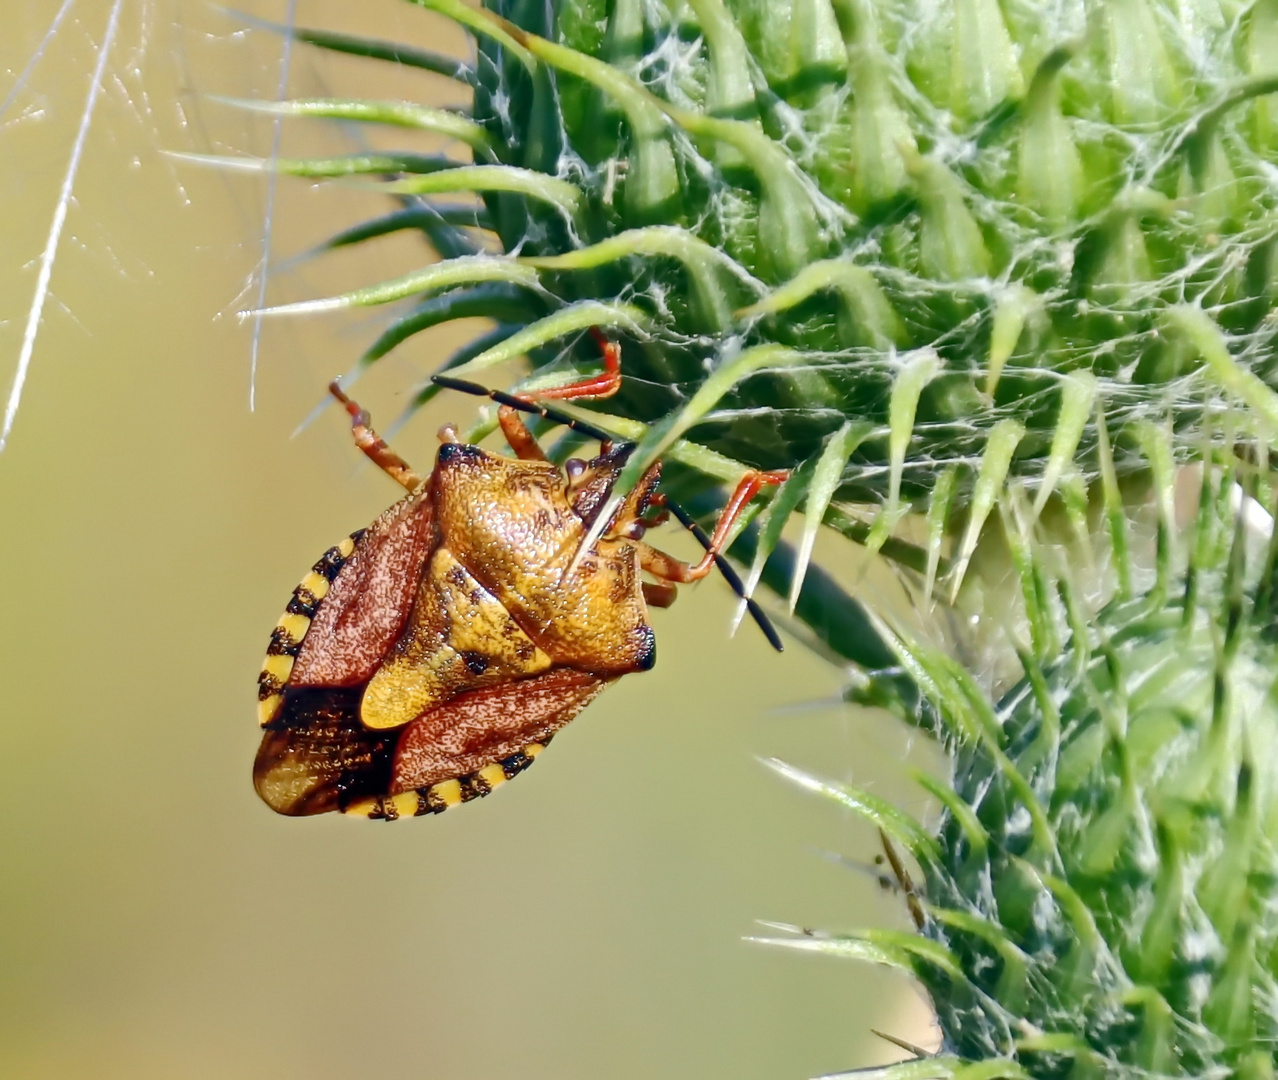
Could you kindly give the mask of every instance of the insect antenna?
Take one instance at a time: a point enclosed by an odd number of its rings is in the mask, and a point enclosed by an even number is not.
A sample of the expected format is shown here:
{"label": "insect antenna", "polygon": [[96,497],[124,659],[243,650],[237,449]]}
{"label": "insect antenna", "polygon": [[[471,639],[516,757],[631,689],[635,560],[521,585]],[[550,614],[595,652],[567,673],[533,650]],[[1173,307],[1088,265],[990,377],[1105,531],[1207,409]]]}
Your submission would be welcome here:
{"label": "insect antenna", "polygon": [[[714,559],[717,568],[737,596],[745,602],[748,612],[765,637],[777,652],[784,651],[783,643],[770,619],[754,599],[747,594],[744,584],[730,562],[720,554],[716,553]],[[711,547],[710,538],[696,521],[679,503],[667,498],[665,505],[671,513],[698,541],[707,552]]]}
{"label": "insect antenna", "polygon": [[[436,375],[431,378],[436,385],[475,396],[488,398],[498,403],[523,412],[536,415],[579,432],[600,442],[618,442],[608,432],[551,407],[497,390],[491,390],[479,384],[443,375]],[[755,600],[749,596],[739,575],[725,557],[716,552],[714,559],[716,567],[736,595],[745,602],[750,615],[773,648],[779,652],[784,648],[780,636],[769,618]],[[710,537],[684,508],[667,497],[665,505],[672,515],[692,534],[707,552],[711,549]]]}
{"label": "insect antenna", "polygon": [[527,413],[540,416],[552,422],[579,432],[591,439],[602,442],[619,442],[611,434],[554,408],[495,389],[491,390],[479,384],[442,375],[434,375],[431,381],[442,387],[481,397],[489,398],[497,403]]}

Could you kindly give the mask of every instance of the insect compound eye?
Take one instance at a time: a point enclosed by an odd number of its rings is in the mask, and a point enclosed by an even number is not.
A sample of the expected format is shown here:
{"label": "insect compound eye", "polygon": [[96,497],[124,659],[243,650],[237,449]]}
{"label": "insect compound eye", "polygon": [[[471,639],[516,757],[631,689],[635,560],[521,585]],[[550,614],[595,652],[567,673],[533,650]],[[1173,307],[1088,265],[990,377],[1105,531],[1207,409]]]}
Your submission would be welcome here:
{"label": "insect compound eye", "polygon": [[578,481],[586,469],[586,462],[581,459],[575,458],[571,458],[565,462],[564,468],[570,481]]}

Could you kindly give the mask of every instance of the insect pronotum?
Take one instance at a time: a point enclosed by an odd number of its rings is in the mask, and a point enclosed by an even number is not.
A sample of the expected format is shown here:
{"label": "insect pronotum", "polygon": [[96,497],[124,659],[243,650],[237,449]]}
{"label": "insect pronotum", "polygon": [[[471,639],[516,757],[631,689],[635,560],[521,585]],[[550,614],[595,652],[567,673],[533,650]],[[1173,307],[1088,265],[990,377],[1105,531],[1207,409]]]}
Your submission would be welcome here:
{"label": "insect pronotum", "polygon": [[[298,585],[271,637],[259,677],[259,720],[265,732],[254,766],[254,786],[265,802],[280,814],[307,815],[333,810],[385,820],[430,813],[482,796],[527,768],[555,733],[620,676],[653,667],[655,642],[646,606],[670,606],[678,583],[696,581],[718,565],[740,596],[741,581],[720,554],[736,517],[762,485],[778,483],[786,474],[747,472],[708,538],[682,509],[659,493],[660,463],[653,465],[625,498],[589,551],[577,551],[611,492],[632,448],[549,407],[454,379],[436,377],[443,386],[496,399],[501,430],[515,457],[502,457],[461,442],[452,426],[443,428],[435,468],[421,477],[372,430],[367,414],[334,383],[329,389],[350,415],[355,443],[408,493],[369,525],[328,550]],[[536,413],[601,441],[597,457],[553,465],[523,422],[523,412]],[[644,534],[671,513],[693,530],[707,551],[693,566],[645,544]],[[601,375],[539,393],[541,398],[600,398],[616,392],[621,380],[619,347],[600,336],[605,362]],[[752,600],[749,610],[777,649],[781,641]]]}

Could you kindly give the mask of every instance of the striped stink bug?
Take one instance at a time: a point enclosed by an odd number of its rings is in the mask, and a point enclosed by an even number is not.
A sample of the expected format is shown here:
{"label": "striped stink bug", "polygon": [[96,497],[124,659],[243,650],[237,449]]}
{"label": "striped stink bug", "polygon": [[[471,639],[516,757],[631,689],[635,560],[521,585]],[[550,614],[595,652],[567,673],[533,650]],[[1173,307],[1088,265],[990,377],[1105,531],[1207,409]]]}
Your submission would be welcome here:
{"label": "striped stink bug", "polygon": [[[740,596],[741,581],[719,554],[735,517],[763,484],[777,483],[783,474],[748,472],[708,538],[680,507],[659,493],[660,463],[649,469],[587,552],[578,551],[632,449],[548,406],[439,376],[441,385],[498,400],[500,427],[515,458],[497,456],[460,441],[453,427],[444,427],[434,471],[422,478],[372,430],[367,414],[334,383],[330,389],[350,414],[355,444],[408,493],[374,521],[327,551],[302,580],[272,634],[259,679],[259,720],[265,732],[254,766],[254,786],[263,800],[280,814],[305,815],[337,810],[356,816],[388,820],[436,812],[485,794],[528,767],[554,734],[616,678],[653,667],[656,648],[646,606],[669,606],[679,583],[696,581],[718,564]],[[599,454],[590,461],[570,460],[563,470],[549,462],[521,417],[534,412],[600,441]],[[646,545],[642,536],[670,512],[694,530],[707,553],[693,566]],[[538,394],[543,398],[599,398],[620,386],[619,346],[600,337],[606,362],[603,374]],[[781,642],[753,601],[750,611],[778,650]]]}

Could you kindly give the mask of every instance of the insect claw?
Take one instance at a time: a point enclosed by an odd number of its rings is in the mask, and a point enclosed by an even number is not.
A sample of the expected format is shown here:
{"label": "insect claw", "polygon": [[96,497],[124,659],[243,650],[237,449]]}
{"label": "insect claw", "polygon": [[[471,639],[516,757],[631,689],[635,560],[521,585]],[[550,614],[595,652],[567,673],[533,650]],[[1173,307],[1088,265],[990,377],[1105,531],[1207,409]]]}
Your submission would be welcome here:
{"label": "insect claw", "polygon": [[358,410],[359,408],[344,391],[338,379],[334,379],[329,383],[328,388],[330,394],[350,412],[353,409]]}
{"label": "insect claw", "polygon": [[352,420],[353,425],[368,426],[370,422],[369,414],[344,392],[338,380],[331,381],[328,388],[331,395],[342,404]]}

